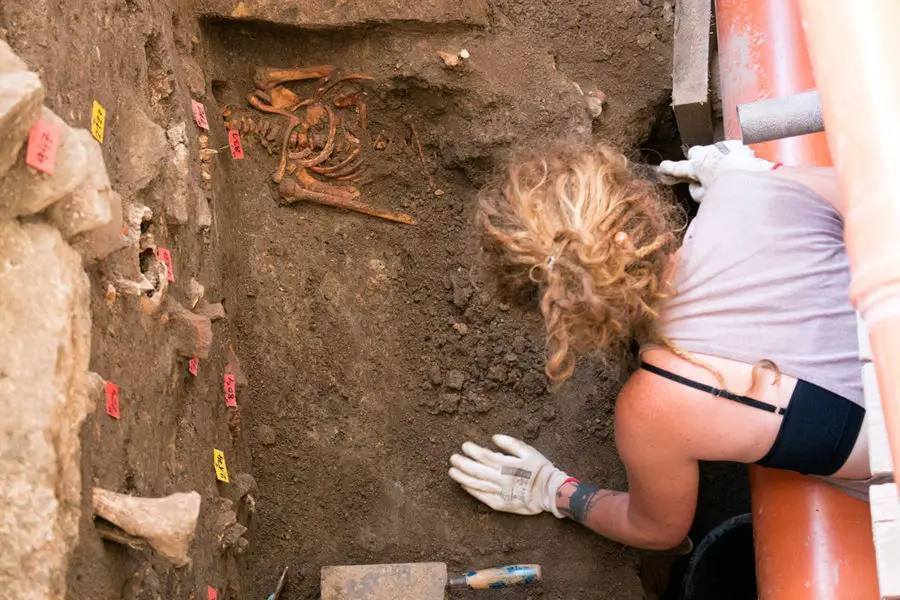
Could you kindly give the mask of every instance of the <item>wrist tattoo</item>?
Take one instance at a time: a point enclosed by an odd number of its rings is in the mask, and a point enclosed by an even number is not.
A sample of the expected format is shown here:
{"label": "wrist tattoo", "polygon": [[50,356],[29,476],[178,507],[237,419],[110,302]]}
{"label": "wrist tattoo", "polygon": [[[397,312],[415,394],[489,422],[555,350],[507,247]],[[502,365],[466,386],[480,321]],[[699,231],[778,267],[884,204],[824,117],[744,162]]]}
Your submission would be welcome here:
{"label": "wrist tattoo", "polygon": [[568,510],[559,509],[563,512],[568,514],[573,519],[580,523],[584,523],[588,515],[597,503],[604,498],[622,494],[620,492],[609,490],[603,490],[579,483],[569,500],[569,505]]}

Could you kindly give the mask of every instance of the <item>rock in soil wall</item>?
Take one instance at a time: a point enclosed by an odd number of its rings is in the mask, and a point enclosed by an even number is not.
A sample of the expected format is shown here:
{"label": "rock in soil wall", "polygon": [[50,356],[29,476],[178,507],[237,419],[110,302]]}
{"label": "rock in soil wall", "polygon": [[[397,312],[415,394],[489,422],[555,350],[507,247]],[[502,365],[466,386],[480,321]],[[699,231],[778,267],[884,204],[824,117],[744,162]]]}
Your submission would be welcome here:
{"label": "rock in soil wall", "polygon": [[43,223],[23,224],[10,220],[0,223],[0,397],[0,516],[0,537],[4,551],[0,552],[0,598],[62,598],[66,559],[77,538],[81,490],[79,428],[91,407],[86,390],[90,342],[89,282],[81,267],[81,257],[65,243],[57,229]]}

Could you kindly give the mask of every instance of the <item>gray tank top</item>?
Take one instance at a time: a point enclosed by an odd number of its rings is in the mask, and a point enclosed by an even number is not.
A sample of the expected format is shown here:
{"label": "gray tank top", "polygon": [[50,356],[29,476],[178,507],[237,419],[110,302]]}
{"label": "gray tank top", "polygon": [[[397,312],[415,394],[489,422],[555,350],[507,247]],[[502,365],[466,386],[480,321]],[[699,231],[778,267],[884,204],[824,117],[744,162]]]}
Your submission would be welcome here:
{"label": "gray tank top", "polygon": [[734,171],[725,173],[709,188],[696,217],[687,229],[674,276],[676,295],[663,305],[658,322],[659,331],[681,349],[753,364],[765,358],[774,362],[783,373],[818,385],[858,404],[864,405],[858,350],[855,313],[848,296],[850,276],[840,215],[810,188],[766,172]]}

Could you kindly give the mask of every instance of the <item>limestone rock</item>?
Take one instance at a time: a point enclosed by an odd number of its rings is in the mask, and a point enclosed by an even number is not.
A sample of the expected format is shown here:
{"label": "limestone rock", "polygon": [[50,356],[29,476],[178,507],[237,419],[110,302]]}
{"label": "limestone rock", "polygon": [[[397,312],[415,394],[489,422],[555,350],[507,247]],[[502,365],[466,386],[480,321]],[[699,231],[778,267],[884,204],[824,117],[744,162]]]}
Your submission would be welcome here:
{"label": "limestone rock", "polygon": [[112,219],[112,204],[114,200],[100,144],[95,140],[87,130],[79,129],[74,131],[74,135],[81,141],[85,148],[87,159],[87,174],[83,182],[70,194],[49,207],[47,211],[48,218],[62,233],[66,239],[109,223]]}
{"label": "limestone rock", "polygon": [[201,314],[210,318],[213,322],[227,317],[226,312],[222,303],[206,303],[197,311]]}
{"label": "limestone rock", "polygon": [[191,197],[195,187],[190,176],[190,154],[187,146],[186,131],[186,123],[182,122],[169,128],[166,133],[171,152],[168,164],[169,168],[164,170],[162,180],[155,190],[159,202],[166,207],[166,215],[174,224],[181,225],[187,224],[189,216],[188,202]]}
{"label": "limestone rock", "polygon": [[210,199],[202,192],[195,193],[195,198],[197,213],[197,228],[199,232],[204,233],[208,232],[210,230],[212,223],[212,212],[210,206]]}
{"label": "limestone rock", "polygon": [[140,110],[136,108],[126,113],[119,128],[123,139],[121,157],[121,178],[122,184],[136,191],[146,188],[148,184],[156,178],[159,173],[168,150],[168,146],[165,131]]}
{"label": "limestone rock", "polygon": [[202,99],[205,95],[206,91],[206,82],[204,72],[196,60],[187,54],[182,57],[182,65],[188,87],[192,96],[198,99]]}
{"label": "limestone rock", "polygon": [[28,215],[38,213],[61,198],[71,193],[86,177],[87,157],[86,149],[79,138],[69,126],[49,109],[43,108],[40,117],[56,126],[60,135],[60,146],[58,150],[53,176],[49,176],[25,165],[25,154],[20,152],[16,164],[0,182],[0,218]]}
{"label": "limestone rock", "polygon": [[227,360],[225,368],[225,372],[234,375],[235,379],[235,383],[237,387],[243,387],[248,385],[248,379],[245,373],[242,369],[238,358],[231,344],[229,344],[227,354]]}
{"label": "limestone rock", "polygon": [[[15,65],[14,61],[4,57],[4,46],[7,51],[9,47],[0,41],[0,179],[4,176],[15,163],[32,127],[40,116],[44,97],[43,87],[36,74],[24,70],[4,73],[4,69]],[[13,54],[11,58],[21,63]]]}
{"label": "limestone rock", "polygon": [[196,308],[201,299],[203,299],[205,292],[205,286],[199,283],[195,278],[191,277],[188,284],[188,294],[190,298],[190,307],[192,310]]}
{"label": "limestone rock", "polygon": [[86,392],[90,344],[89,284],[77,253],[68,246],[55,228],[45,223],[21,224],[13,219],[0,221],[0,362],[4,374],[0,379],[0,513],[0,537],[4,551],[0,552],[0,589],[4,598],[63,598],[68,556],[77,539],[81,502],[80,427],[85,415],[93,409]]}
{"label": "limestone rock", "polygon": [[212,344],[213,335],[211,322],[209,318],[192,312],[170,298],[167,305],[170,315],[169,326],[175,346],[176,351],[184,357],[205,359],[209,358],[209,351]]}
{"label": "limestone rock", "polygon": [[104,258],[110,254],[127,246],[128,238],[125,234],[126,227],[123,220],[123,208],[121,196],[110,189],[107,196],[110,214],[110,219],[106,224],[71,238],[69,242],[81,255],[85,264],[89,264]]}
{"label": "limestone rock", "polygon": [[27,65],[15,54],[7,43],[1,40],[0,41],[0,74],[22,71],[28,71]]}

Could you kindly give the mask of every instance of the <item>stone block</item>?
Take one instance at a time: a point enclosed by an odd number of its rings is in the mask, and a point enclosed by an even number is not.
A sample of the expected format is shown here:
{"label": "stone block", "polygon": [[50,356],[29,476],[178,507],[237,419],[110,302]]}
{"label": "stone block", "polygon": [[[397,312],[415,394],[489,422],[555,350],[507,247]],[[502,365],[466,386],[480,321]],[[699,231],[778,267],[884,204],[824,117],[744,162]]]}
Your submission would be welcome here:
{"label": "stone block", "polygon": [[321,600],[435,600],[446,600],[445,590],[448,581],[446,565],[442,563],[408,563],[402,564],[363,565],[347,566],[327,566],[322,568],[321,577]]}
{"label": "stone block", "polygon": [[72,192],[87,177],[87,152],[78,135],[60,118],[48,109],[44,108],[41,113],[41,118],[55,125],[60,133],[61,143],[57,154],[54,174],[50,176],[26,166],[24,153],[20,153],[15,165],[0,182],[0,218],[4,218],[36,214]]}
{"label": "stone block", "polygon": [[167,302],[167,308],[169,312],[169,319],[168,326],[177,352],[182,356],[190,358],[208,359],[213,337],[212,326],[209,318],[191,311],[171,299]]}
{"label": "stone block", "polygon": [[87,391],[90,338],[89,284],[77,253],[68,246],[56,228],[42,222],[22,224],[13,219],[0,221],[0,359],[3,373],[0,379],[0,507],[0,540],[0,595],[4,598],[64,598],[68,556],[77,539],[81,502],[80,425],[92,408]]}
{"label": "stone block", "polygon": [[74,130],[74,135],[81,140],[87,154],[87,174],[83,182],[69,195],[56,202],[47,209],[47,217],[61,232],[66,239],[109,223],[112,218],[111,210],[112,192],[101,147],[86,129]]}
{"label": "stone block", "polygon": [[111,190],[107,194],[110,215],[110,219],[106,224],[75,236],[68,241],[78,251],[86,265],[102,259],[110,254],[128,246],[129,240],[123,218],[123,209],[121,195]]}
{"label": "stone block", "polygon": [[183,144],[178,144],[174,149],[170,162],[170,168],[167,172],[167,177],[170,181],[170,188],[164,199],[163,199],[168,219],[175,224],[182,225],[187,224],[189,216],[188,204],[194,186],[190,177],[189,161],[190,157],[187,147]]}
{"label": "stone block", "polygon": [[27,71],[29,70],[26,64],[17,56],[6,42],[0,40],[0,74],[4,74],[21,71]]}
{"label": "stone block", "polygon": [[205,316],[209,317],[211,321],[215,322],[226,317],[226,312],[222,303],[207,303],[199,309],[199,312]]}
{"label": "stone block", "polygon": [[[3,74],[4,63],[2,47],[0,49],[0,180],[15,165],[32,127],[40,116],[44,97],[43,87],[36,74],[26,71],[17,71]],[[24,165],[24,153],[21,161]]]}
{"label": "stone block", "polygon": [[199,233],[206,233],[211,229],[213,216],[212,211],[210,206],[211,198],[201,191],[196,191],[195,193],[197,228]]}
{"label": "stone block", "polygon": [[240,362],[231,344],[228,345],[227,360],[225,368],[226,373],[234,375],[235,379],[235,383],[237,387],[244,387],[248,385],[248,379],[241,367]]}
{"label": "stone block", "polygon": [[132,109],[125,114],[119,127],[121,138],[121,156],[120,182],[132,192],[144,189],[159,173],[169,148],[164,130],[139,109]]}

